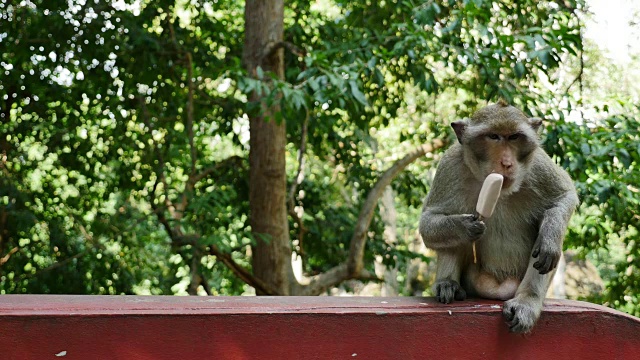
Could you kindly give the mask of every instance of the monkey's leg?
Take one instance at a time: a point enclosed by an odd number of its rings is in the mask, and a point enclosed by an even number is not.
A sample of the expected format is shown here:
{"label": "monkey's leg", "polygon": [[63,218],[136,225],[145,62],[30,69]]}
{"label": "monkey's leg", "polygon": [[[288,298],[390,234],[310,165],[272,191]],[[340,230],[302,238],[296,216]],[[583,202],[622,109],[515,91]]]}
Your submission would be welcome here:
{"label": "monkey's leg", "polygon": [[562,244],[569,219],[578,201],[575,192],[571,191],[556,200],[556,206],[545,211],[540,227],[538,236],[534,245],[527,269],[524,278],[513,299],[506,302],[503,309],[503,313],[506,318],[511,330],[515,332],[529,332],[539,317],[543,306],[543,301],[555,273],[557,264],[562,254]]}
{"label": "monkey's leg", "polygon": [[545,296],[551,281],[555,273],[555,269],[548,273],[544,274],[540,274],[538,270],[532,267],[536,259],[531,257],[523,280],[517,290],[514,298],[505,302],[503,309],[503,313],[512,332],[523,333],[528,333],[533,328],[541,313]]}
{"label": "monkey's leg", "polygon": [[437,252],[437,260],[436,281],[433,287],[434,292],[436,297],[439,302],[447,304],[457,300],[461,301],[466,298],[466,291],[461,287],[460,282],[461,273],[464,262],[468,257],[465,253],[464,249],[461,248],[456,250],[442,250]]}

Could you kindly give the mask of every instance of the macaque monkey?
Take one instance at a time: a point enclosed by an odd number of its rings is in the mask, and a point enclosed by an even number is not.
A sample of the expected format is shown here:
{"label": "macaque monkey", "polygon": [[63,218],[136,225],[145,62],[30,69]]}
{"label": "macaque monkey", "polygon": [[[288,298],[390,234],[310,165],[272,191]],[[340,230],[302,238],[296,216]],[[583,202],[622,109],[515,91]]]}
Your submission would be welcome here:
{"label": "macaque monkey", "polygon": [[[545,296],[562,253],[562,245],[568,222],[579,201],[572,181],[567,173],[553,162],[539,145],[538,130],[542,122],[540,118],[529,118],[520,110],[501,101],[477,111],[471,118],[451,123],[459,141],[448,149],[439,163],[431,189],[424,203],[419,228],[424,244],[437,252],[437,270],[434,292],[439,302],[446,303],[472,296],[504,300],[503,314],[512,332],[525,333],[530,331],[540,316]],[[481,221],[473,214],[484,179],[493,171],[504,176],[501,194],[491,218]],[[477,263],[473,262],[472,245],[476,241]]]}

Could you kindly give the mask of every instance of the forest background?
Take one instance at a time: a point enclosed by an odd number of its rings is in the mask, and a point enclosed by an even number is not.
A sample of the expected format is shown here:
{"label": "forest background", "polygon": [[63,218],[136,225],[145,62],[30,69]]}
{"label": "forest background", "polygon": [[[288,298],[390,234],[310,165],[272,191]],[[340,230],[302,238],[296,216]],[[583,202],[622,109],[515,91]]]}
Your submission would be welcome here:
{"label": "forest background", "polygon": [[416,231],[420,211],[442,151],[455,139],[448,124],[502,98],[532,115],[544,118],[543,147],[574,179],[581,201],[566,238],[567,260],[562,269],[578,266],[580,282],[589,273],[596,287],[580,292],[558,289],[560,295],[596,302],[640,316],[640,250],[638,227],[640,216],[640,71],[638,19],[640,8],[630,1],[618,0],[611,7],[602,1],[562,0],[555,1],[415,0],[355,1],[330,0],[252,1],[140,0],[0,0],[0,293],[235,295],[248,294],[301,295],[344,294],[429,295],[435,255],[425,250]]}

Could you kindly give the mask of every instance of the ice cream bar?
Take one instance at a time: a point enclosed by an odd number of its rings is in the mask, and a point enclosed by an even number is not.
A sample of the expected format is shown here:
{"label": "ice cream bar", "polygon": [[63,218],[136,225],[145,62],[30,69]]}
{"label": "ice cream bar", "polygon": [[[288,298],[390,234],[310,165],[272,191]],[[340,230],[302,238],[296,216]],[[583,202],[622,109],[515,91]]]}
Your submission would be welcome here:
{"label": "ice cream bar", "polygon": [[496,173],[492,173],[487,176],[484,182],[480,192],[476,208],[477,213],[480,215],[480,218],[488,218],[492,215],[499,197],[503,181],[503,176]]}
{"label": "ice cream bar", "polygon": [[[486,177],[480,192],[476,208],[478,214],[478,218],[481,220],[491,217],[493,213],[498,200],[503,182],[503,176],[496,173],[492,173]],[[475,241],[473,244],[473,251],[474,263],[477,263]]]}

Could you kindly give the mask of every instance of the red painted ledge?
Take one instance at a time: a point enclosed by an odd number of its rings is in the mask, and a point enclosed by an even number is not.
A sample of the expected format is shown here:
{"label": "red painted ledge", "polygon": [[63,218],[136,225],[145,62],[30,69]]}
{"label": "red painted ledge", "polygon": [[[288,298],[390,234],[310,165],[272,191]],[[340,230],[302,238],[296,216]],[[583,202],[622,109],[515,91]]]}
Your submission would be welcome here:
{"label": "red painted ledge", "polygon": [[431,298],[327,297],[209,297],[2,295],[0,299],[0,359],[384,359],[640,359],[640,319],[600,306],[582,302],[549,300],[545,304],[543,315],[531,335],[510,334],[501,316],[502,301],[466,301],[443,306]]}

